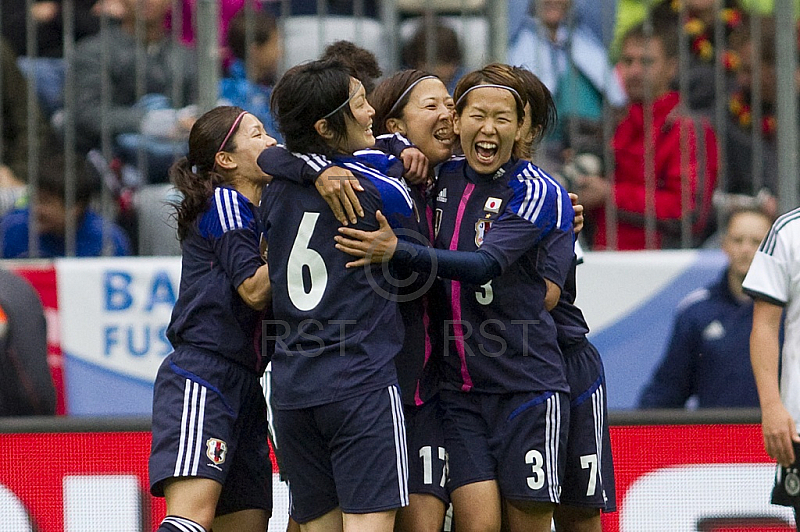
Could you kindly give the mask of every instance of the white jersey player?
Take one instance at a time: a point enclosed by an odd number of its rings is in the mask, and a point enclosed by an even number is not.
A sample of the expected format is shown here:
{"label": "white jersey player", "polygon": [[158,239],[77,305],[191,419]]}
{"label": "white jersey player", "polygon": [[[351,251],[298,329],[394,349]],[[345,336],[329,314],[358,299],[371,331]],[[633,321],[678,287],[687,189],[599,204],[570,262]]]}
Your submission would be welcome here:
{"label": "white jersey player", "polygon": [[[743,284],[744,291],[755,298],[751,344],[751,357],[762,413],[762,429],[766,451],[779,465],[772,497],[772,503],[794,507],[796,518],[800,510],[800,463],[798,453],[800,449],[800,358],[800,209],[795,209],[777,219],[756,254]],[[780,337],[782,319],[784,328],[784,342],[781,350]],[[779,382],[779,358],[781,369]]]}

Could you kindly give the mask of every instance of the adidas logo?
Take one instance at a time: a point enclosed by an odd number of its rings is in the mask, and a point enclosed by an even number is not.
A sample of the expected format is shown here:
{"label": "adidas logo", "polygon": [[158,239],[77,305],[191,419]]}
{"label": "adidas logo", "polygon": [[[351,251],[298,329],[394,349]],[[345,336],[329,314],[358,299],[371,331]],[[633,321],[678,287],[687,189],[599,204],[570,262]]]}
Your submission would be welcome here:
{"label": "adidas logo", "polygon": [[438,193],[436,200],[437,202],[446,203],[447,201],[447,189],[445,188]]}

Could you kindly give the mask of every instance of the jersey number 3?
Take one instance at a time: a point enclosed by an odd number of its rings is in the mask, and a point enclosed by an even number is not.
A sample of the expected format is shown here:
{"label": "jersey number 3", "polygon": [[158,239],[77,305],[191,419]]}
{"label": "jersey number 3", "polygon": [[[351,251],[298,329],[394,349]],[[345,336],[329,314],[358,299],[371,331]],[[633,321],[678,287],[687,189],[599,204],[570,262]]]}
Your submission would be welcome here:
{"label": "jersey number 3", "polygon": [[[322,256],[316,251],[308,247],[320,213],[305,212],[301,221],[289,255],[287,267],[287,285],[289,298],[295,307],[302,311],[308,311],[314,309],[320,302],[323,296],[327,285],[328,277],[327,269]],[[304,274],[307,270],[310,281],[307,291]]]}

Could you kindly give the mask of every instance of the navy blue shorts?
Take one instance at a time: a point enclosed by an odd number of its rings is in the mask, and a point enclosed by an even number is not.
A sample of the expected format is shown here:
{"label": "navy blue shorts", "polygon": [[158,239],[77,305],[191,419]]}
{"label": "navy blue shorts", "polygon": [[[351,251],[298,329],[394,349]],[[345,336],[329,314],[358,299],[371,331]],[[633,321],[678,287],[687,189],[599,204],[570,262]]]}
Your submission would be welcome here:
{"label": "navy blue shorts", "polygon": [[196,477],[213,479],[223,486],[215,515],[224,515],[246,509],[262,509],[272,512],[272,466],[269,455],[266,409],[263,392],[256,374],[216,354],[180,345],[177,350],[166,358],[159,369],[154,388],[152,427],[152,445],[149,466],[151,494],[161,497],[164,493],[164,481],[178,477]]}
{"label": "navy blue shorts", "polygon": [[570,390],[570,418],[566,454],[566,469],[562,485],[561,502],[569,505],[602,509],[606,512],[616,511],[615,481],[610,439],[605,379],[603,363],[597,349],[588,341],[565,353],[565,368]]}
{"label": "navy blue shorts", "polygon": [[274,413],[276,430],[282,456],[281,461],[288,479],[291,495],[290,516],[299,523],[306,523],[319,517],[338,507],[345,513],[359,514],[379,512],[408,505],[408,469],[405,430],[401,398],[396,386],[389,386],[345,400],[303,409],[287,410],[275,408]]}
{"label": "navy blue shorts", "polygon": [[444,414],[445,441],[449,457],[449,489],[451,493],[461,486],[487,480],[497,480],[502,498],[512,500],[558,503],[561,484],[564,472],[564,454],[569,422],[568,398],[566,394],[557,392],[539,392],[504,394],[467,393],[445,390],[440,393]]}
{"label": "navy blue shorts", "polygon": [[441,408],[437,396],[418,407],[406,405],[404,411],[407,432],[409,472],[408,486],[410,494],[431,494],[448,505],[449,497],[446,485],[447,477],[447,456],[444,439]]}

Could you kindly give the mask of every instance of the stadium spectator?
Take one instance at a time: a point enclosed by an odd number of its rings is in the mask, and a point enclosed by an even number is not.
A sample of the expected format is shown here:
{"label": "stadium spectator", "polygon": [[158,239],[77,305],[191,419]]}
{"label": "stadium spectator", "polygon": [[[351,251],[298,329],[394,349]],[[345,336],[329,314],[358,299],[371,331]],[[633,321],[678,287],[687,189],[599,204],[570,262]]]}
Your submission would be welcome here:
{"label": "stadium spectator", "polygon": [[625,105],[626,97],[617,77],[612,70],[604,45],[581,20],[570,20],[571,0],[536,0],[534,17],[524,12],[511,14],[511,18],[524,20],[524,25],[509,44],[508,61],[511,65],[521,66],[535,73],[554,96],[559,115],[559,122],[544,143],[539,160],[553,171],[559,171],[564,161],[563,152],[568,149],[577,154],[591,151],[601,156],[603,108],[605,99],[613,108]]}
{"label": "stadium spectator", "polygon": [[47,358],[47,327],[42,303],[36,291],[26,280],[11,271],[0,268],[0,416],[54,415],[56,407],[56,394]]}
{"label": "stadium spectator", "polygon": [[[597,40],[608,46],[613,39],[617,8],[617,0],[573,0],[572,17],[576,23],[584,24],[591,32]],[[513,42],[516,38],[518,33],[525,25],[525,14],[535,14],[536,4],[533,0],[509,0],[509,41]]]}
{"label": "stadium spectator", "polygon": [[[282,43],[275,19],[267,12],[253,12],[249,15],[242,9],[230,22],[226,40],[233,59],[227,70],[227,76],[220,81],[220,98],[231,105],[243,108],[258,118],[270,136],[281,142],[276,125],[270,111],[269,101],[282,55]],[[252,30],[252,41],[248,48],[247,39],[248,15]]]}
{"label": "stadium spectator", "polygon": [[[5,39],[0,38],[0,58],[2,71],[0,75],[0,94],[2,98],[2,152],[0,152],[0,207],[0,216],[11,207],[15,199],[19,196],[20,188],[28,179],[28,163],[29,151],[27,81],[17,66],[13,51]],[[38,128],[36,135],[40,152],[45,151],[50,141],[50,129],[41,117],[37,103],[33,101],[31,106],[35,115],[33,122]]]}
{"label": "stadium spectator", "polygon": [[31,258],[29,247],[29,224],[35,222],[39,234],[38,243],[38,257],[61,257],[66,255],[66,241],[67,217],[75,219],[75,255],[81,257],[108,255],[122,256],[131,254],[131,247],[127,236],[118,226],[106,220],[89,207],[92,190],[92,180],[87,176],[84,166],[80,161],[76,163],[75,181],[75,203],[71,211],[66,210],[65,164],[63,155],[54,155],[40,159],[37,201],[35,205],[12,211],[0,220],[0,256],[4,258]]}
{"label": "stadium spectator", "polygon": [[742,283],[758,248],[770,228],[771,219],[762,212],[753,209],[735,211],[730,215],[722,242],[722,248],[728,258],[728,265],[718,282],[690,293],[679,305],[668,347],[660,363],[639,398],[639,408],[683,408],[691,398],[698,408],[724,407],[758,407],[758,396],[750,362],[748,344],[752,324],[753,300],[743,292]]}
{"label": "stadium spectator", "polygon": [[[403,45],[401,53],[401,61],[407,68],[431,72],[444,82],[449,92],[453,91],[457,82],[464,73],[463,62],[463,54],[458,36],[455,30],[439,19],[434,19],[433,24],[433,34],[436,42],[428,43],[428,31],[425,20],[421,20],[417,26],[411,38]],[[429,62],[429,53],[433,61]]]}
{"label": "stadium spectator", "polygon": [[[738,53],[740,64],[736,74],[736,84],[727,106],[729,111],[726,132],[726,179],[725,192],[755,196],[761,192],[773,197],[777,194],[778,158],[776,132],[777,125],[776,108],[778,87],[777,83],[775,37],[775,20],[770,17],[760,18],[761,30],[760,55],[755,57],[753,37],[748,24],[733,35],[734,48]],[[759,102],[752,101],[754,69],[760,69],[761,124],[753,124],[753,109]],[[753,127],[760,129],[760,155],[757,166],[753,165],[754,146]]]}
{"label": "stadium spectator", "polygon": [[[219,0],[218,5],[219,26],[218,29],[220,47],[224,47],[227,40],[227,36],[230,29],[230,24],[237,14],[244,10],[248,0]],[[180,0],[180,17],[181,33],[180,37],[182,42],[187,45],[194,45],[197,31],[196,24],[196,16],[198,0]],[[171,29],[175,24],[172,11],[166,16],[166,28]],[[258,10],[263,3],[263,0],[257,0],[251,4]]]}
{"label": "stadium spectator", "polygon": [[[684,17],[681,22],[680,2],[671,0],[662,0],[652,11],[653,24],[676,24],[681,30],[682,45],[688,48],[688,62],[679,67],[686,72],[688,85],[684,96],[690,109],[712,116],[715,112],[716,90],[715,61],[716,48],[715,35],[715,24],[721,24],[723,29],[723,45],[730,45],[730,35],[749,23],[744,11],[737,0],[724,0],[721,10],[717,8],[714,0],[687,0],[684,10]],[[732,49],[723,50],[722,61],[727,74],[734,72],[739,66],[738,56]],[[725,83],[721,89],[724,95],[728,87]],[[677,88],[678,80],[674,80],[673,87]]]}
{"label": "stadium spectator", "polygon": [[[711,208],[711,198],[717,175],[717,150],[715,134],[707,121],[683,115],[679,108],[680,94],[669,89],[677,69],[677,45],[675,36],[670,26],[656,27],[651,35],[640,24],[624,37],[619,68],[630,103],[625,116],[616,128],[612,141],[615,165],[615,178],[613,187],[601,175],[586,175],[578,178],[578,195],[597,222],[593,243],[595,250],[608,248],[606,230],[607,220],[604,206],[609,195],[617,211],[616,222],[617,247],[621,250],[645,249],[646,243],[647,193],[653,193],[652,203],[656,226],[654,242],[650,243],[655,248],[677,247],[681,241],[681,219],[690,216],[693,237],[701,239]],[[646,175],[648,164],[651,168],[654,191],[649,191]],[[651,113],[651,130],[645,134],[646,113]],[[681,139],[685,134],[687,153],[683,154]],[[648,95],[652,97],[652,106],[648,105]],[[688,207],[684,210],[684,201],[688,201]]]}
{"label": "stadium spectator", "polygon": [[[33,0],[29,11],[27,0],[3,0],[2,35],[8,39],[18,59],[19,66],[29,79],[35,79],[37,95],[43,111],[48,117],[55,111],[63,106],[63,88],[65,76],[65,67],[63,57],[64,42],[63,7],[64,0]],[[73,0],[72,5],[73,13],[74,37],[76,41],[99,31],[99,19],[92,11],[96,0]],[[35,31],[36,45],[33,56],[27,57],[27,27],[26,19],[29,15],[33,19]]]}
{"label": "stadium spectator", "polygon": [[[750,347],[751,360],[761,408],[763,438],[767,454],[778,463],[775,486],[772,493],[772,503],[793,507],[796,521],[800,519],[800,496],[797,489],[797,472],[800,465],[800,384],[800,360],[798,330],[798,320],[800,316],[800,248],[800,209],[796,209],[776,219],[756,254],[743,284],[744,291],[755,299]],[[782,327],[785,334],[782,348],[779,341]]]}
{"label": "stadium spectator", "polygon": [[[103,128],[106,123],[115,144],[115,149],[123,161],[138,168],[145,183],[166,183],[168,168],[177,157],[186,152],[188,133],[196,113],[192,105],[196,97],[196,64],[194,54],[182,45],[172,42],[163,26],[171,4],[170,0],[123,0],[126,11],[120,25],[111,27],[106,34],[93,35],[79,42],[75,49],[76,115],[79,146],[86,150],[100,147]],[[144,26],[144,40],[138,43],[136,35],[137,11]],[[109,82],[108,107],[104,108],[103,84],[104,68]],[[146,56],[140,78],[136,75],[139,51]],[[175,102],[171,100],[175,86],[182,89]],[[139,166],[140,150],[146,158],[145,165]],[[143,79],[143,87],[137,84],[138,79]]]}

